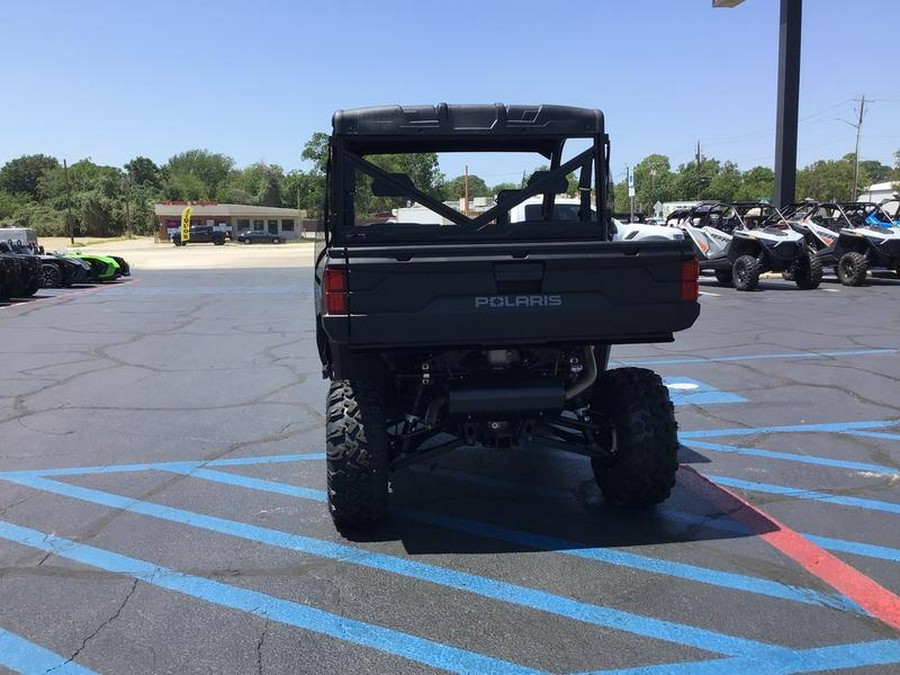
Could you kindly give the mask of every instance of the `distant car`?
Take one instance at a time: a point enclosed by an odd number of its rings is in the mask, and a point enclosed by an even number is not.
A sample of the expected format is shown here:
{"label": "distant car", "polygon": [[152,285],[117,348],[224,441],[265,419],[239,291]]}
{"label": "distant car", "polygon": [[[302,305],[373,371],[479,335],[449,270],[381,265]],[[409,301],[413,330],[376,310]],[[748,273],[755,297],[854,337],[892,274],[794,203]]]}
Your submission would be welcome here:
{"label": "distant car", "polygon": [[243,230],[236,237],[237,241],[247,244],[256,243],[267,243],[278,244],[283,241],[283,237],[277,234],[273,234],[264,230]]}
{"label": "distant car", "polygon": [[216,245],[224,245],[226,237],[224,232],[218,231],[213,226],[190,226],[189,239],[182,241],[180,229],[172,235],[172,241],[175,246],[184,246],[189,243],[212,243]]}

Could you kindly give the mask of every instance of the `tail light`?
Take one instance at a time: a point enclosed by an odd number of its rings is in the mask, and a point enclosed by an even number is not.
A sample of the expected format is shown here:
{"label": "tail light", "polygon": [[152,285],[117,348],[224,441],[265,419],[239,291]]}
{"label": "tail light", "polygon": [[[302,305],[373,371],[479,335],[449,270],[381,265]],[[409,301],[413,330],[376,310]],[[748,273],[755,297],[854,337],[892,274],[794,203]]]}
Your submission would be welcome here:
{"label": "tail light", "polygon": [[695,257],[694,259],[682,262],[681,271],[681,288],[680,297],[681,301],[697,301],[699,297],[699,276],[700,268],[699,263]]}
{"label": "tail light", "polygon": [[329,267],[325,269],[323,280],[325,313],[329,315],[346,315],[349,313],[348,308],[348,293],[347,274],[345,269]]}

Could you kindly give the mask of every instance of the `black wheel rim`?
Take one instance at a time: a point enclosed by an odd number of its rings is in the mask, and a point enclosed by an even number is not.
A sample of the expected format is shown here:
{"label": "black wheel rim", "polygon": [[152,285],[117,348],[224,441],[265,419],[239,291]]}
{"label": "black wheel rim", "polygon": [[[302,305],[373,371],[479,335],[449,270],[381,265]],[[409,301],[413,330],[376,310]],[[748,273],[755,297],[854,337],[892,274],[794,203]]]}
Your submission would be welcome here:
{"label": "black wheel rim", "polygon": [[58,274],[54,268],[48,267],[44,267],[42,270],[42,284],[46,287],[54,287],[57,283],[57,276]]}

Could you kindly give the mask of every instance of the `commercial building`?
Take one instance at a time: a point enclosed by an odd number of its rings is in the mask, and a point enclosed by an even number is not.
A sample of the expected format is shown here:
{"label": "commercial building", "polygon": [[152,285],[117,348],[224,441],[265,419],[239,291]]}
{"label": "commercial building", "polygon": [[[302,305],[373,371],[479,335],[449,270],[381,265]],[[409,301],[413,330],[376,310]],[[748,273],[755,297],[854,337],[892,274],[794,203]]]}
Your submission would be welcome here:
{"label": "commercial building", "polygon": [[859,195],[859,200],[862,201],[880,202],[884,200],[892,199],[897,192],[896,187],[900,181],[889,181],[871,185],[866,191]]}
{"label": "commercial building", "polygon": [[180,201],[169,201],[156,204],[155,209],[160,239],[171,239],[172,234],[180,227],[182,214],[187,205],[192,207],[191,225],[210,225],[230,235],[235,235],[243,230],[259,230],[278,235],[285,240],[302,237],[305,212],[298,209],[232,204],[221,204],[209,201],[194,202]]}

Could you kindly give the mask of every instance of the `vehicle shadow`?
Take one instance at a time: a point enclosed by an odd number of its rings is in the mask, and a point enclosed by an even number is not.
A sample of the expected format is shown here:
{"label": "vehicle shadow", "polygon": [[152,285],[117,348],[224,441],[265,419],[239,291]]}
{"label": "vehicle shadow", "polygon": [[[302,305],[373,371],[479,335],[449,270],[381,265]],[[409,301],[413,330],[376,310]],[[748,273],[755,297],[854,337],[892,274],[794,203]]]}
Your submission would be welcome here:
{"label": "vehicle shadow", "polygon": [[[900,279],[893,272],[885,271],[875,271],[870,273],[859,288],[863,288],[867,286],[893,287],[900,286]],[[839,279],[833,276],[830,277],[826,276],[822,281],[823,285],[825,283],[839,287],[843,287]]]}
{"label": "vehicle shadow", "polygon": [[[520,461],[478,457],[466,449],[444,457],[442,461],[397,472],[393,477],[389,516],[375,527],[342,533],[349,540],[359,542],[401,541],[408,554],[487,553],[600,549],[746,537],[776,528],[772,523],[756,522],[749,528],[728,516],[734,509],[720,507],[721,500],[700,495],[680,478],[665,504],[649,510],[626,509],[610,504],[602,496],[586,459],[532,446],[521,453]],[[684,445],[679,452],[683,463],[702,463],[710,460]],[[678,475],[686,475],[690,468],[681,468]]]}

